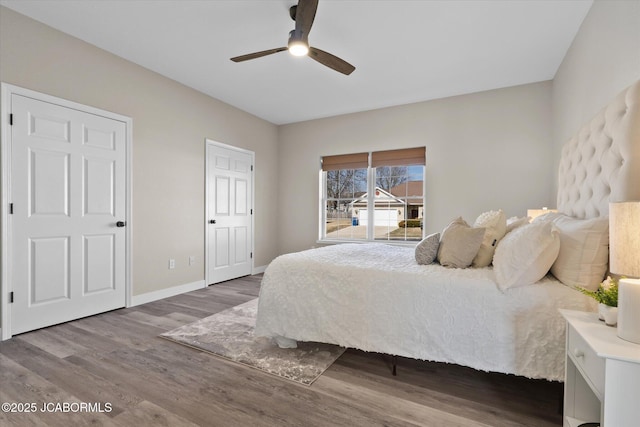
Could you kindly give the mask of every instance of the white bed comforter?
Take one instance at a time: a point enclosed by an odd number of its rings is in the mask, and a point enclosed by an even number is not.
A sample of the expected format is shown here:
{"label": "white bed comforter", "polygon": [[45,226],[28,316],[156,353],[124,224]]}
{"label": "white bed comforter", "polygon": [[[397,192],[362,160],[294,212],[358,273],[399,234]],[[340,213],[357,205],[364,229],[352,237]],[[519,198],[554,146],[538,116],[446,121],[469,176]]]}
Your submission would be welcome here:
{"label": "white bed comforter", "polygon": [[547,276],[535,285],[513,288],[504,293],[497,288],[492,268],[470,269],[449,269],[436,264],[424,266],[415,262],[414,249],[373,243],[369,244],[343,244],[284,255],[274,260],[265,271],[260,292],[255,335],[337,344],[341,346],[426,360],[460,364],[481,370],[515,374],[532,378],[564,380],[565,348],[565,322],[558,312],[559,308],[594,311],[596,306],[591,299]]}

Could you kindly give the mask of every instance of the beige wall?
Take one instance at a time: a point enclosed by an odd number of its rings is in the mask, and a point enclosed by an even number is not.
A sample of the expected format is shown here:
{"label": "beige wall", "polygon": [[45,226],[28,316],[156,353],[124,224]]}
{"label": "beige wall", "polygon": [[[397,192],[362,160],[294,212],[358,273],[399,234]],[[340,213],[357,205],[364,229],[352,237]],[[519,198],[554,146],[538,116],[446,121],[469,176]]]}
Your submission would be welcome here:
{"label": "beige wall", "polygon": [[[555,161],[554,176],[557,177],[557,169],[562,145],[575,134],[581,125],[589,120],[617,94],[640,78],[640,0],[596,0],[592,6],[553,80],[552,100],[554,152]],[[558,179],[554,179],[555,186]]]}
{"label": "beige wall", "polygon": [[[2,81],[133,117],[134,296],[204,279],[204,137],[256,151],[256,266],[265,265],[279,254],[312,247],[317,239],[319,158],[323,155],[425,145],[427,149],[427,182],[426,231],[440,231],[453,216],[461,215],[471,222],[483,210],[502,208],[510,215],[522,215],[527,208],[554,204],[559,146],[614,95],[640,77],[640,1],[596,1],[553,81],[329,118],[278,127],[0,6],[0,77]],[[187,265],[189,255],[197,256],[198,263],[194,268]],[[166,268],[169,257],[177,260],[176,270]]]}
{"label": "beige wall", "polygon": [[533,84],[316,120],[281,126],[279,130],[279,154],[281,165],[279,176],[279,252],[284,253],[310,248],[315,244],[318,233],[318,172],[320,156],[355,152],[427,146],[425,225],[427,232],[440,231],[453,217],[461,215],[471,223],[482,211],[501,208],[509,215],[524,215],[527,208],[550,205],[555,198],[551,193],[552,158],[550,105],[551,82]]}
{"label": "beige wall", "polygon": [[[128,116],[133,120],[133,294],[138,295],[204,279],[204,167],[205,137],[256,152],[255,225],[255,267],[267,265],[277,255],[276,230],[277,193],[273,191],[277,183],[277,127],[271,124],[143,68],[0,6],[0,81],[12,84]],[[196,255],[197,265],[190,267],[187,260],[190,255]],[[176,259],[176,269],[168,270],[168,258]]]}

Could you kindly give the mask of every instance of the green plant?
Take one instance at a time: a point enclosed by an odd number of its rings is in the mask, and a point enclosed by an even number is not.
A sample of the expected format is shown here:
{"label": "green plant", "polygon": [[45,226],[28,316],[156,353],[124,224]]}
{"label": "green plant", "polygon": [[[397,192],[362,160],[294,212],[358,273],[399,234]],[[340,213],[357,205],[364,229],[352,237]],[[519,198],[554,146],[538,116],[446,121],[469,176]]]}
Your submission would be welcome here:
{"label": "green plant", "polygon": [[612,307],[618,307],[618,279],[609,277],[601,283],[596,291],[592,291],[578,286],[578,290],[582,293],[594,299],[598,302]]}

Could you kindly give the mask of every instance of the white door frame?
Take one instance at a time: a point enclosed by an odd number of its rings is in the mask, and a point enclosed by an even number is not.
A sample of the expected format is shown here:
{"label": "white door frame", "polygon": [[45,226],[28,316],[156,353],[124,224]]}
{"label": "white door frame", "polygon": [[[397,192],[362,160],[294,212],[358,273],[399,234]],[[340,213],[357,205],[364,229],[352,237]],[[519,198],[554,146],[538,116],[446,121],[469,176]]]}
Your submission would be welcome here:
{"label": "white door frame", "polygon": [[[207,151],[208,146],[213,146],[227,149],[251,155],[252,172],[251,177],[251,204],[250,208],[252,213],[255,205],[255,173],[254,169],[255,161],[255,152],[205,138],[205,219],[204,223],[205,237],[205,287],[212,283],[213,278],[209,277],[209,242],[210,240],[208,222],[210,218],[209,205],[209,169]],[[255,222],[253,212],[251,215],[251,254],[255,253],[254,247],[255,243]],[[255,266],[253,257],[251,257],[251,275],[253,273]]]}
{"label": "white door frame", "polygon": [[12,243],[11,226],[11,216],[9,212],[9,204],[12,200],[11,191],[11,127],[10,123],[11,101],[12,94],[19,95],[77,110],[123,122],[127,125],[125,146],[126,164],[125,169],[126,173],[125,184],[126,188],[125,203],[126,226],[125,231],[125,285],[126,307],[131,307],[132,249],[132,175],[131,171],[132,163],[132,119],[128,117],[16,86],[2,82],[0,86],[0,109],[1,113],[0,126],[1,142],[0,146],[1,170],[0,200],[1,204],[0,233],[1,237],[0,248],[0,264],[2,272],[0,276],[0,327],[1,331],[0,340],[6,340],[12,336],[11,321],[11,305],[9,301],[9,294],[13,291],[10,248]]}

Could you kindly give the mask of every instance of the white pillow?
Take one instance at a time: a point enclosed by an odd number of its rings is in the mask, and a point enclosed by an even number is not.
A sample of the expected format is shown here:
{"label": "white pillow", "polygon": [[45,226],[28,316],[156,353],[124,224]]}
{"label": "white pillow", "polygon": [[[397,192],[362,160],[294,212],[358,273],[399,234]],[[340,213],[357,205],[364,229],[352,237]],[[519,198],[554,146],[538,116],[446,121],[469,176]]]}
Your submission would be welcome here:
{"label": "white pillow", "polygon": [[608,268],[609,246],[609,222],[608,217],[603,217],[588,219],[577,219],[564,215],[559,215],[551,219],[559,231],[560,243],[560,251],[556,260],[551,269],[552,274],[565,285],[572,286],[580,286],[595,291],[604,278]]}
{"label": "white pillow", "polygon": [[426,237],[416,246],[415,251],[415,258],[418,264],[430,264],[434,262],[437,257],[440,239],[440,233],[435,233]]}
{"label": "white pillow", "polygon": [[506,234],[514,230],[515,229],[528,224],[530,223],[531,219],[530,217],[521,217],[513,216],[515,217],[511,217],[506,220]]}
{"label": "white pillow", "polygon": [[534,218],[532,222],[538,222],[553,221],[557,218],[565,215],[557,212],[548,212],[550,213],[543,214],[538,216]]}
{"label": "white pillow", "polygon": [[520,227],[507,234],[500,242],[495,252],[493,262],[495,278],[499,288],[504,291],[509,288],[533,284],[545,276],[556,259],[560,248],[560,239],[557,231],[551,222],[539,221]]}
{"label": "white pillow", "polygon": [[437,258],[441,265],[448,267],[463,268],[470,266],[482,243],[485,231],[484,228],[471,228],[460,216],[453,221],[443,230],[438,251]]}
{"label": "white pillow", "polygon": [[502,210],[496,211],[489,211],[481,214],[474,223],[474,227],[482,227],[486,229],[483,240],[478,252],[473,260],[472,265],[475,267],[485,267],[491,264],[497,243],[503,238],[506,232],[506,216]]}

